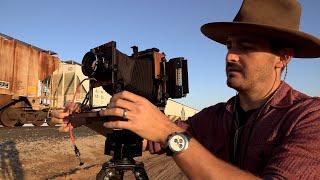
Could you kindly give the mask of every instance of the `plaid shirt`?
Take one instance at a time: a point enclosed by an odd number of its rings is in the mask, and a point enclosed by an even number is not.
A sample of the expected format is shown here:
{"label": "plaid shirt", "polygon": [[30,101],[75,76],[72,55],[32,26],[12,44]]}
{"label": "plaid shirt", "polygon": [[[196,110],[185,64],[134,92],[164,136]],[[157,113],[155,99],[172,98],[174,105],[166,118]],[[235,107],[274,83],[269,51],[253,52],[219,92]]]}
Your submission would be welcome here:
{"label": "plaid shirt", "polygon": [[[265,106],[253,113],[249,118],[242,130],[239,146],[240,149],[236,163],[238,167],[266,179],[307,179],[320,179],[320,97],[310,97],[293,89],[283,81],[279,88]],[[196,139],[211,152],[221,159],[230,162],[232,148],[230,143],[233,138],[233,123],[234,119],[233,114],[233,106],[235,99],[234,97],[224,103],[220,103],[204,109],[194,116],[188,119],[188,130],[192,136]]]}

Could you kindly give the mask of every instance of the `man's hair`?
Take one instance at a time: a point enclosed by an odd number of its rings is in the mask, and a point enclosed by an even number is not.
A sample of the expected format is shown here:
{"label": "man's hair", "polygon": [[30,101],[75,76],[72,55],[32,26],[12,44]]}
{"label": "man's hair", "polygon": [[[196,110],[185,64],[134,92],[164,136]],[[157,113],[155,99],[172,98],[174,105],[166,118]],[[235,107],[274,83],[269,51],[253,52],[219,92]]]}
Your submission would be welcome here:
{"label": "man's hair", "polygon": [[[275,54],[279,55],[280,51],[285,49],[288,48],[294,49],[289,45],[291,44],[287,43],[284,41],[280,39],[270,39],[270,43],[271,51]],[[285,68],[287,73],[287,64],[285,64],[285,65],[281,70],[281,75],[283,71]]]}
{"label": "man's hair", "polygon": [[270,39],[270,43],[271,49],[273,53],[277,54],[282,50],[286,48],[292,48],[289,43],[285,43],[283,40],[279,39]]}

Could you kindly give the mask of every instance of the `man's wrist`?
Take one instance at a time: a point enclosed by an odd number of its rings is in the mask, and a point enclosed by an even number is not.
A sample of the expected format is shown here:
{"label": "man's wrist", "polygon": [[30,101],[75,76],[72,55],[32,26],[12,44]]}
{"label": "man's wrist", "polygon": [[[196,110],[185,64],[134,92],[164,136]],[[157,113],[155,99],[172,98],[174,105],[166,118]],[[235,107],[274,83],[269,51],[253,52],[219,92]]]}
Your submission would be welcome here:
{"label": "man's wrist", "polygon": [[160,141],[161,148],[162,147],[164,148],[168,146],[167,145],[168,136],[176,132],[182,132],[185,130],[181,128],[175,124],[171,122],[170,121],[166,127],[168,128],[164,131],[163,136]]}

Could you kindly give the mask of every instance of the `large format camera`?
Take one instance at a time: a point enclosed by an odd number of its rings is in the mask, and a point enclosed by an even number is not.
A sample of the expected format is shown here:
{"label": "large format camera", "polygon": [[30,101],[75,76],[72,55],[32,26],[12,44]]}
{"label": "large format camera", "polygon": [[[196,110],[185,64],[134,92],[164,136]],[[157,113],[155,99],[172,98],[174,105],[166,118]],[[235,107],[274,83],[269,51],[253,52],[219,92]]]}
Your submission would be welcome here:
{"label": "large format camera", "polygon": [[120,91],[125,90],[129,91],[146,98],[159,107],[164,106],[167,98],[180,98],[185,96],[189,92],[188,85],[187,60],[181,57],[171,59],[167,62],[164,54],[159,52],[159,49],[153,48],[138,52],[138,47],[132,46],[133,54],[130,56],[122,53],[116,49],[116,43],[113,41],[92,49],[83,57],[82,66],[82,70],[85,75],[96,79],[96,83],[92,83],[94,87],[97,86],[102,86],[106,92],[112,95]]}
{"label": "large format camera", "polygon": [[[84,74],[90,78],[90,89],[100,86],[108,93],[112,95],[121,91],[126,90],[144,97],[158,107],[163,111],[168,98],[180,98],[185,96],[189,92],[188,85],[187,60],[181,57],[171,59],[167,61],[164,53],[160,53],[158,49],[154,48],[141,51],[136,46],[132,46],[133,52],[131,56],[125,54],[116,49],[116,43],[112,41],[92,49],[84,55],[82,62],[82,70]],[[106,135],[105,154],[113,156],[111,160],[103,165],[102,169],[97,176],[97,179],[122,179],[124,171],[129,170],[133,171],[137,179],[148,179],[147,175],[144,170],[142,163],[135,162],[133,158],[142,155],[142,138],[130,131],[126,130],[113,130],[113,132]],[[112,117],[101,118],[108,122],[113,119]]]}

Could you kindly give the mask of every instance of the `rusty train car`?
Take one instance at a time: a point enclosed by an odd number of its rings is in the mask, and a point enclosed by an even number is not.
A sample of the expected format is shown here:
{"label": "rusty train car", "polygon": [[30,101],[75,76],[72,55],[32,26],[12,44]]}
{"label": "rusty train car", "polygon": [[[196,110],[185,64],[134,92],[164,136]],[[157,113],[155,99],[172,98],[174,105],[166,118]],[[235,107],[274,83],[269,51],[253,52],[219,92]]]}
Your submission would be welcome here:
{"label": "rusty train car", "polygon": [[36,126],[42,125],[48,113],[50,96],[50,77],[55,70],[59,67],[60,60],[54,52],[42,49],[0,33],[0,123],[5,126],[9,127],[20,126],[26,123],[31,123]]}

